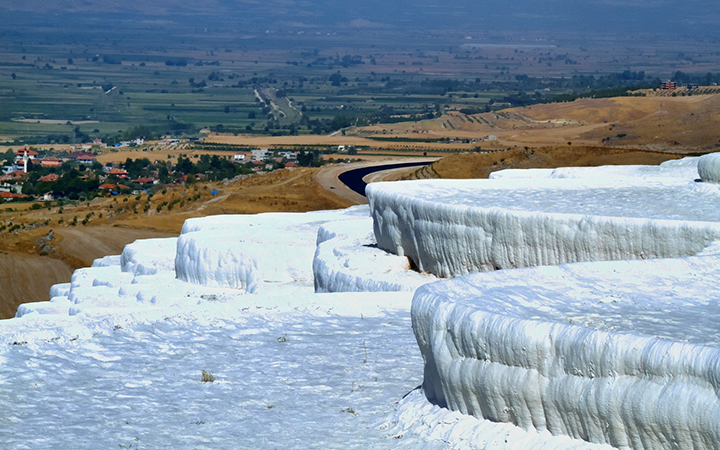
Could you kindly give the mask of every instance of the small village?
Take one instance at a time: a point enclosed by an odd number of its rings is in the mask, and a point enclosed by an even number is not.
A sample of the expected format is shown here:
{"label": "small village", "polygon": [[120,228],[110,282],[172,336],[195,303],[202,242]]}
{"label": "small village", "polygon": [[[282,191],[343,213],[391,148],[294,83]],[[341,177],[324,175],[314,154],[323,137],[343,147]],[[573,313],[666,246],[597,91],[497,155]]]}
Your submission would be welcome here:
{"label": "small village", "polygon": [[[87,200],[100,196],[147,193],[204,181],[220,181],[246,175],[300,166],[317,166],[323,163],[318,152],[288,151],[273,151],[267,148],[261,148],[248,151],[230,151],[220,155],[216,154],[180,153],[175,161],[168,153],[167,160],[144,158],[140,152],[137,159],[128,158],[124,163],[100,163],[96,158],[108,149],[101,141],[97,140],[90,144],[74,145],[67,151],[26,147],[0,154],[0,162],[4,161],[0,178],[0,199],[6,202],[73,200]],[[154,148],[190,148],[180,146],[181,142],[175,138],[153,142]],[[140,147],[149,145],[144,139],[139,138],[131,142],[122,144],[140,151],[146,151]]]}

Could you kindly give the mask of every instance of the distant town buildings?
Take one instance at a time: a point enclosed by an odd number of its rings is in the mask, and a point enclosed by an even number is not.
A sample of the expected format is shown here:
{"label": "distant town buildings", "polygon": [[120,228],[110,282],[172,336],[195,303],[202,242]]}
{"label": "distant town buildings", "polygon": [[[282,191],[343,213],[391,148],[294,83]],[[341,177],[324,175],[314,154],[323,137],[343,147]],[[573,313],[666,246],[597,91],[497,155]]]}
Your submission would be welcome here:
{"label": "distant town buildings", "polygon": [[[103,166],[97,163],[96,154],[102,154],[98,147],[103,141],[95,140],[92,145],[92,151],[82,151],[77,149],[89,148],[88,144],[71,146],[75,151],[23,147],[8,154],[0,176],[0,192],[4,192],[2,201],[44,200],[90,198],[98,195],[105,196],[116,195],[130,191],[134,194],[157,189],[154,185],[161,185],[163,189],[170,189],[191,182],[207,180],[230,179],[239,174],[244,175],[254,172],[262,172],[314,163],[308,160],[308,155],[318,157],[318,152],[305,153],[300,151],[282,150],[274,151],[268,148],[222,153],[215,151],[205,155],[194,153],[190,155],[180,155],[186,160],[182,169],[171,158],[154,160],[154,167],[141,167],[127,163],[108,163]],[[175,145],[181,141],[175,139],[163,139],[160,145]],[[143,138],[128,142],[136,145],[145,143]],[[200,159],[194,166],[190,158]]]}
{"label": "distant town buildings", "polygon": [[271,153],[268,148],[262,148],[258,149],[255,149],[251,151],[252,155],[252,160],[255,161],[263,161],[271,156]]}
{"label": "distant town buildings", "polygon": [[51,182],[58,180],[61,177],[57,174],[52,173],[45,176],[39,178],[38,181]]}
{"label": "distant town buildings", "polygon": [[104,170],[105,173],[109,176],[115,176],[119,178],[126,179],[129,175],[127,170],[118,168],[109,168],[109,170]]}
{"label": "distant town buildings", "polygon": [[279,155],[289,161],[296,161],[297,159],[297,152],[291,151],[287,151],[283,152],[279,152]]}
{"label": "distant town buildings", "polygon": [[15,160],[18,162],[23,161],[25,154],[27,154],[27,158],[30,160],[34,160],[38,157],[38,153],[35,151],[25,148],[21,149],[19,149],[15,151]]}
{"label": "distant town buildings", "polygon": [[87,152],[73,152],[67,155],[68,160],[73,160],[78,162],[82,164],[92,164],[95,160],[95,155],[91,153]]}
{"label": "distant town buildings", "polygon": [[55,157],[47,157],[39,160],[41,165],[45,167],[58,167],[62,165],[63,161],[62,159]]}
{"label": "distant town buildings", "polygon": [[22,199],[29,198],[30,196],[23,194],[19,193],[15,193],[2,191],[1,193],[0,191],[0,199],[7,201],[13,200],[16,199]]}

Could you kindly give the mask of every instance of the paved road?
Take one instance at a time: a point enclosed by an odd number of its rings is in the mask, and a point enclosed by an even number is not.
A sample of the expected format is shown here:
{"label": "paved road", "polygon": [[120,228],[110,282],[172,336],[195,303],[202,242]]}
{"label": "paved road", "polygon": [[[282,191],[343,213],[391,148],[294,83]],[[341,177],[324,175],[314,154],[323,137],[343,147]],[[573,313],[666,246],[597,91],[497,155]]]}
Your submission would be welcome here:
{"label": "paved road", "polygon": [[398,170],[397,164],[410,164],[419,165],[432,163],[438,158],[404,158],[380,162],[376,161],[365,161],[356,163],[325,166],[315,177],[322,186],[340,196],[348,199],[358,204],[367,204],[367,200],[365,196],[353,190],[340,180],[340,176],[344,173],[359,169],[363,169],[374,168],[374,169],[363,173],[359,173],[359,178],[361,182],[364,177],[367,182],[383,181],[383,174],[377,174],[371,177],[366,176],[371,173],[384,172],[388,175]]}

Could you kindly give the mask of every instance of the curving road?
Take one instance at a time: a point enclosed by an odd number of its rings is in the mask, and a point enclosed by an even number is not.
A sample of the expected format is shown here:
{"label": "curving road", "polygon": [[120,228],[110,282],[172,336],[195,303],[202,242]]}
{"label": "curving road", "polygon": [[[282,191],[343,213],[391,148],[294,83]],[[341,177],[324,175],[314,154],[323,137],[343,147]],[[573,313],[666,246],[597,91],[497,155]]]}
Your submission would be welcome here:
{"label": "curving road", "polygon": [[395,171],[398,169],[431,164],[439,158],[412,158],[414,159],[391,160],[383,162],[371,161],[330,166],[324,167],[315,177],[321,185],[327,189],[340,196],[359,204],[366,204],[367,200],[364,195],[365,187],[369,178],[373,181],[382,181],[382,176],[367,177],[368,175],[386,171]]}
{"label": "curving road", "polygon": [[387,164],[364,167],[347,171],[340,174],[339,179],[341,182],[354,191],[359,194],[365,196],[365,189],[367,184],[364,178],[368,175],[375,172],[427,165],[431,162],[408,162],[406,163]]}

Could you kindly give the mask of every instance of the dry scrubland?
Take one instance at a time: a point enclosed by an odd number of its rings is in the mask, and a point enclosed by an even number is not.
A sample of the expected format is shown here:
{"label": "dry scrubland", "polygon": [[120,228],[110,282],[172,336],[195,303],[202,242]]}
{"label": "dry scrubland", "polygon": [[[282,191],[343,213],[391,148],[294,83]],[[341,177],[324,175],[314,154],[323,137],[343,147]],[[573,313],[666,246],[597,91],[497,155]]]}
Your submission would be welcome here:
{"label": "dry scrubland", "polygon": [[[393,173],[390,179],[415,178],[481,178],[493,171],[508,168],[548,168],[562,166],[591,166],[607,164],[654,164],[688,155],[715,151],[720,145],[716,130],[720,129],[720,95],[626,97],[607,99],[583,99],[566,103],[538,105],[470,116],[454,113],[433,120],[351,129],[344,136],[254,137],[213,135],[211,141],[255,146],[324,145],[369,145],[374,149],[358,156],[376,162],[391,155],[422,156],[450,155],[428,167]],[[123,196],[100,198],[73,206],[30,209],[30,204],[0,205],[0,223],[12,222],[24,226],[39,222],[39,227],[17,233],[0,232],[0,317],[12,317],[18,303],[47,299],[48,288],[55,283],[68,281],[73,269],[89,265],[97,257],[120,253],[124,245],[138,239],[177,235],[186,218],[218,214],[302,211],[348,207],[355,202],[332,192],[340,193],[337,184],[333,185],[338,168],[315,169],[299,168],[254,176],[230,183],[200,184],[156,194],[146,211],[147,197]],[[107,152],[98,159],[102,162],[123,162],[126,158],[175,159],[182,153],[200,153],[185,148],[156,151]],[[481,139],[489,135],[497,136],[497,140],[473,142],[413,142],[409,139]],[[380,141],[369,139],[374,136],[403,138],[407,141]],[[319,171],[332,172],[331,176],[317,176]],[[210,194],[211,188],[220,191],[216,197]],[[480,154],[477,147],[491,152]],[[155,208],[165,202],[159,213]],[[76,226],[70,225],[77,216]]]}

